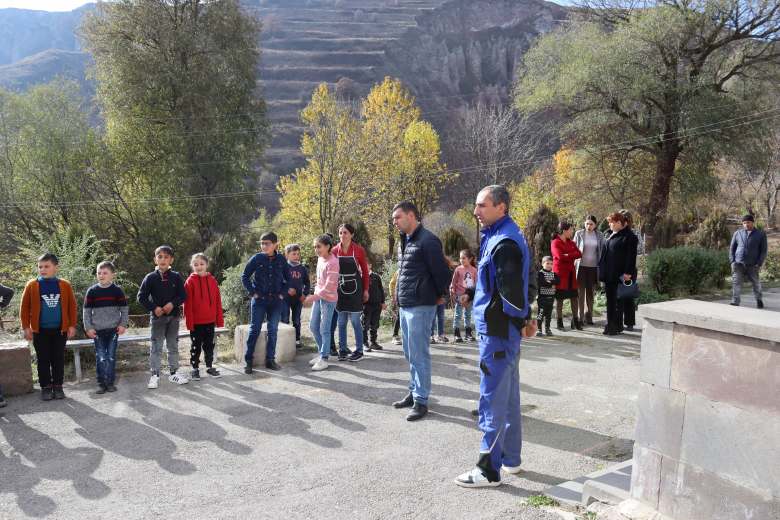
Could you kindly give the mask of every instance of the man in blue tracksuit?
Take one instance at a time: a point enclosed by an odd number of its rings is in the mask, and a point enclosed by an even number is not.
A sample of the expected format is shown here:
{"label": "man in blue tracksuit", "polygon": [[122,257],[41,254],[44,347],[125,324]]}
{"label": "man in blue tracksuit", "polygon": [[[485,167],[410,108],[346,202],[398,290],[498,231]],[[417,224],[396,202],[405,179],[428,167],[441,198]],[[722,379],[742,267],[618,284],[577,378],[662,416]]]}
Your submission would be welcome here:
{"label": "man in blue tracksuit", "polygon": [[252,374],[255,346],[260,334],[263,322],[267,320],[267,338],[265,368],[279,371],[280,367],[275,361],[275,354],[278,325],[282,311],[285,306],[284,298],[295,293],[290,287],[290,269],[286,259],[276,251],[278,240],[275,233],[269,232],[261,236],[261,252],[254,255],[245,266],[242,277],[242,283],[252,299],[250,308],[251,316],[250,325],[245,354],[245,374]]}
{"label": "man in blue tracksuit", "polygon": [[493,185],[482,189],[478,195],[474,212],[482,227],[479,264],[473,308],[473,315],[479,343],[480,371],[479,427],[483,434],[478,462],[475,468],[457,477],[455,483],[463,487],[491,487],[501,485],[501,468],[510,473],[520,472],[522,439],[518,366],[521,338],[536,334],[536,323],[531,317],[530,307],[536,293],[536,281],[531,271],[532,263],[524,235],[508,214],[510,202],[509,194],[504,186]]}

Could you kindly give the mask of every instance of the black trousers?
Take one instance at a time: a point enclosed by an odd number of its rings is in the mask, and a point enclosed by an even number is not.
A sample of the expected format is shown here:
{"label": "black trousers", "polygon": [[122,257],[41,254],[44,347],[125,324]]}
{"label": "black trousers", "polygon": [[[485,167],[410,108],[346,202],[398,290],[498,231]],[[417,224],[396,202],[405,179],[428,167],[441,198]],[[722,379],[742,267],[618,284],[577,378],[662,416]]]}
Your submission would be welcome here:
{"label": "black trousers", "polygon": [[617,293],[618,283],[608,282],[610,283],[605,283],[605,292],[607,303],[607,329],[613,332],[619,332],[622,328],[623,310],[621,301],[617,299]]}
{"label": "black trousers", "polygon": [[635,326],[636,322],[635,314],[636,310],[636,299],[624,299],[619,302],[622,309],[623,318],[623,322],[626,327],[631,327]]}
{"label": "black trousers", "polygon": [[201,350],[204,354],[204,360],[207,368],[211,368],[213,361],[215,345],[214,341],[215,333],[215,323],[207,324],[195,325],[195,329],[190,332],[191,343],[190,358],[190,364],[193,369],[198,369],[200,360]]}
{"label": "black trousers", "polygon": [[39,333],[34,333],[33,338],[33,345],[36,353],[39,384],[41,388],[62,387],[64,378],[64,357],[67,335],[58,329],[41,329]]}
{"label": "black trousers", "polygon": [[370,341],[374,343],[377,341],[377,335],[382,311],[381,304],[365,304],[363,308],[363,313],[361,317],[363,332],[363,340],[364,344],[368,344],[369,338],[370,335]]}
{"label": "black trousers", "polygon": [[543,321],[549,331],[555,299],[551,296],[539,296],[537,300],[538,308],[537,322],[540,330]]}

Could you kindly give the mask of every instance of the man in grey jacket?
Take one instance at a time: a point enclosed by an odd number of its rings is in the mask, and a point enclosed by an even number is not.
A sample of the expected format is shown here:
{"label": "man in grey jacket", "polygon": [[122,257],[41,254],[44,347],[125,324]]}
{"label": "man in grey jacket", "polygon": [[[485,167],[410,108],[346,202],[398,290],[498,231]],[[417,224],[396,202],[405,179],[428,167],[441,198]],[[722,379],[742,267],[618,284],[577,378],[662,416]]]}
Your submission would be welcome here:
{"label": "man in grey jacket", "polygon": [[753,215],[747,214],[742,219],[742,229],[737,230],[732,237],[729,254],[732,270],[732,300],[731,305],[740,306],[741,288],[745,278],[751,282],[758,309],[763,308],[761,283],[759,277],[759,271],[767,256],[767,237],[763,230],[755,228]]}

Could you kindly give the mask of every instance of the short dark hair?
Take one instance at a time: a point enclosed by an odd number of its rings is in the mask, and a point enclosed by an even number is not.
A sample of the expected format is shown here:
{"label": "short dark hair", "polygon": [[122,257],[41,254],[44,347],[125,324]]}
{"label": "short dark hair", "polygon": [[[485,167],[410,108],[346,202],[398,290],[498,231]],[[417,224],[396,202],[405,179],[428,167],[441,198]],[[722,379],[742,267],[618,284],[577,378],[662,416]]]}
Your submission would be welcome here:
{"label": "short dark hair", "polygon": [[356,229],[352,224],[348,223],[341,223],[338,228],[339,230],[343,228],[347,230],[352,236],[356,233]]}
{"label": "short dark hair", "polygon": [[500,204],[505,204],[507,214],[509,213],[511,197],[507,188],[503,185],[490,185],[483,188],[479,192],[488,192],[492,201],[494,206],[498,206]]}
{"label": "short dark hair", "polygon": [[753,215],[751,214],[747,214],[743,216],[741,221],[744,222],[755,222],[755,219]]}
{"label": "short dark hair", "polygon": [[415,216],[418,221],[420,218],[419,210],[413,202],[406,200],[408,201],[403,201],[398,203],[393,207],[392,212],[393,214],[396,210],[400,210],[406,213],[412,212]]}
{"label": "short dark hair", "polygon": [[97,266],[96,271],[98,271],[105,268],[109,270],[113,273],[117,272],[116,271],[116,268],[112,261],[101,261]]}
{"label": "short dark hair", "polygon": [[261,243],[263,241],[269,241],[275,244],[278,243],[278,239],[277,235],[273,232],[266,232],[261,235],[260,239]]}
{"label": "short dark hair", "polygon": [[38,263],[43,262],[50,262],[55,265],[59,265],[59,260],[57,256],[53,253],[47,252],[39,257],[37,260]]}
{"label": "short dark hair", "polygon": [[553,258],[550,256],[544,256],[541,261],[542,261],[542,263],[549,261],[553,261]]}
{"label": "short dark hair", "polygon": [[572,224],[567,221],[560,221],[558,225],[558,234],[560,234],[567,230],[572,228]]}
{"label": "short dark hair", "polygon": [[300,246],[296,243],[292,244],[290,244],[285,247],[285,253],[288,254],[294,251],[300,251]]}
{"label": "short dark hair", "polygon": [[172,247],[168,245],[161,245],[155,249],[154,255],[156,256],[161,253],[165,254],[169,256],[174,257],[174,251]]}

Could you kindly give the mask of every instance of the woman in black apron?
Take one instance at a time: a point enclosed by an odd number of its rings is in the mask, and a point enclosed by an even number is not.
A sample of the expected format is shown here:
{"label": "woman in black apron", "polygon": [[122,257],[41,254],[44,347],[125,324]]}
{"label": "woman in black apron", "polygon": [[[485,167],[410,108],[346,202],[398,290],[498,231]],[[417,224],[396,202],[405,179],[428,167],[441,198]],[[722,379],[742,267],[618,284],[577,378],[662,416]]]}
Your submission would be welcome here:
{"label": "woman in black apron", "polygon": [[[356,231],[351,224],[342,224],[339,228],[340,243],[333,249],[333,253],[339,258],[340,274],[336,311],[337,317],[332,320],[331,329],[333,333],[337,325],[339,330],[339,346],[338,357],[339,361],[359,361],[363,356],[363,332],[360,318],[363,310],[363,303],[368,299],[368,269],[365,250],[351,239]],[[356,341],[355,351],[350,353],[347,344],[347,323],[351,321]],[[330,344],[335,345],[335,341]]]}

